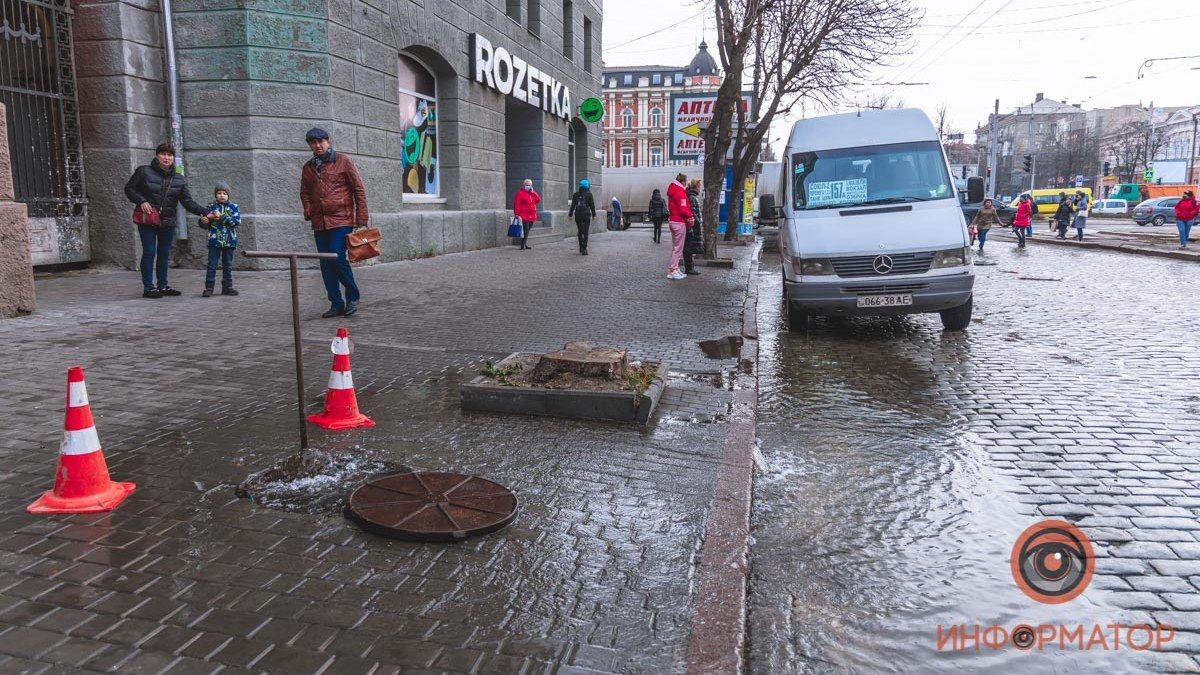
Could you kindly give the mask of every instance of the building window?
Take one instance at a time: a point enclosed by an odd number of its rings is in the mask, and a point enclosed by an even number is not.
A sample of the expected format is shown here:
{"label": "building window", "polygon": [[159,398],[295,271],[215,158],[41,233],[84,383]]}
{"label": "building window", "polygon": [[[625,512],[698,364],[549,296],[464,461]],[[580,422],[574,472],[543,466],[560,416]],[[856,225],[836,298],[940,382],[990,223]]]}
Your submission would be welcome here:
{"label": "building window", "polygon": [[562,53],[569,61],[573,61],[573,3],[569,0],[564,0],[562,4],[562,17],[563,47]]}
{"label": "building window", "polygon": [[609,88],[614,88],[617,86],[617,82],[616,78],[610,78],[609,81]]}
{"label": "building window", "polygon": [[659,167],[663,166],[663,154],[661,146],[655,145],[650,148],[650,162],[652,167]]}
{"label": "building window", "polygon": [[527,0],[527,12],[526,16],[527,26],[527,30],[536,37],[540,37],[541,22],[540,17],[540,0]]}
{"label": "building window", "polygon": [[506,7],[506,13],[514,22],[521,23],[521,0],[507,0]]}
{"label": "building window", "polygon": [[630,72],[623,75],[623,83],[626,87],[632,85],[633,81],[633,76]]}
{"label": "building window", "polygon": [[683,73],[674,73],[673,80],[675,85],[681,85],[683,82]]}
{"label": "building window", "polygon": [[650,117],[650,126],[653,128],[659,128],[662,124],[662,112],[660,108],[655,108],[651,110]]}
{"label": "building window", "polygon": [[662,73],[654,73],[652,76],[652,82],[650,82],[654,85],[660,85],[662,82]]}
{"label": "building window", "polygon": [[438,114],[435,78],[429,69],[411,56],[401,53],[399,57],[399,109],[401,133],[401,156],[403,191],[404,195],[417,195],[436,198],[440,193],[440,173],[437,132]]}
{"label": "building window", "polygon": [[622,127],[626,129],[632,128],[633,124],[633,111],[628,107],[623,110],[622,115]]}
{"label": "building window", "polygon": [[631,145],[627,144],[623,144],[620,151],[621,157],[621,167],[628,167],[633,165],[633,149]]}
{"label": "building window", "polygon": [[584,45],[584,68],[586,72],[591,72],[593,68],[593,34],[592,23],[590,19],[585,17],[583,21]]}
{"label": "building window", "polygon": [[672,78],[670,73],[663,74],[663,85],[669,88],[672,84]]}

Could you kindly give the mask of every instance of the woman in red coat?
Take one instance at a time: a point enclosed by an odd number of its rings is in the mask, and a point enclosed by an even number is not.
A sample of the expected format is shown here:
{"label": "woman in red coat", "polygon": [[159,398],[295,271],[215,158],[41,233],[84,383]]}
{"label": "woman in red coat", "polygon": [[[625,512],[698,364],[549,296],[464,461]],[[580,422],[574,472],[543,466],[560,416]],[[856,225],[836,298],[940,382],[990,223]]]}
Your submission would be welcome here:
{"label": "woman in red coat", "polygon": [[537,207],[541,200],[540,195],[533,190],[533,182],[529,179],[525,179],[522,187],[515,196],[513,208],[514,216],[522,220],[522,235],[520,249],[527,250],[531,248],[527,243],[530,230],[537,218]]}
{"label": "woman in red coat", "polygon": [[1029,227],[1031,223],[1031,197],[1027,194],[1023,194],[1020,198],[1013,224],[1013,229],[1018,239],[1018,248],[1025,248],[1026,231]]}
{"label": "woman in red coat", "polygon": [[668,271],[667,278],[674,280],[685,279],[686,275],[679,270],[679,264],[682,257],[684,244],[687,230],[694,223],[694,219],[685,185],[688,177],[681,172],[667,188],[668,223],[672,239],[672,251]]}
{"label": "woman in red coat", "polygon": [[1200,212],[1200,206],[1191,190],[1184,192],[1183,197],[1175,207],[1175,213],[1180,240],[1180,249],[1186,249],[1191,228]]}

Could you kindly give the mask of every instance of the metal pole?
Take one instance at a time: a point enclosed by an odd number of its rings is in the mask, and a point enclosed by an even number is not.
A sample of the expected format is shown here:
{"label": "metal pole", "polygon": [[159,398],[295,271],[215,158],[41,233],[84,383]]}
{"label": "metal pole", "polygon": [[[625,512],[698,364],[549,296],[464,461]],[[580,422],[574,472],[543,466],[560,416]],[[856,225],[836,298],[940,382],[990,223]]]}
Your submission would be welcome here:
{"label": "metal pole", "polygon": [[998,118],[1000,103],[999,99],[995,99],[995,110],[989,125],[989,141],[988,170],[988,177],[987,196],[992,197],[996,197],[996,183],[998,171],[997,163],[998,159],[998,144],[996,123]]}
{"label": "metal pole", "polygon": [[[164,47],[167,71],[168,109],[170,124],[170,140],[176,151],[174,162],[176,174],[183,174],[183,146],[182,123],[179,100],[179,82],[173,26],[173,14],[171,0],[161,0]],[[176,209],[177,238],[185,241],[188,237],[185,209]]]}
{"label": "metal pole", "polygon": [[1188,184],[1195,184],[1197,180],[1195,173],[1196,145],[1197,138],[1198,114],[1192,113],[1193,129],[1193,134],[1191,144],[1189,150],[1189,157]]}
{"label": "metal pole", "polygon": [[298,414],[298,423],[300,432],[301,452],[308,447],[307,427],[305,414],[306,410],[302,356],[301,329],[299,310],[299,296],[297,259],[294,255],[289,257],[294,341],[295,363],[297,386]]}
{"label": "metal pole", "polygon": [[308,449],[308,442],[302,354],[300,313],[299,308],[298,259],[337,259],[337,253],[301,253],[258,251],[243,251],[244,257],[257,258],[288,258],[289,265],[294,345],[295,368],[297,383],[298,417],[301,451]]}
{"label": "metal pole", "polygon": [[1031,103],[1028,123],[1029,151],[1031,156],[1030,191],[1035,190],[1036,168],[1036,164],[1037,158],[1034,149],[1034,105]]}

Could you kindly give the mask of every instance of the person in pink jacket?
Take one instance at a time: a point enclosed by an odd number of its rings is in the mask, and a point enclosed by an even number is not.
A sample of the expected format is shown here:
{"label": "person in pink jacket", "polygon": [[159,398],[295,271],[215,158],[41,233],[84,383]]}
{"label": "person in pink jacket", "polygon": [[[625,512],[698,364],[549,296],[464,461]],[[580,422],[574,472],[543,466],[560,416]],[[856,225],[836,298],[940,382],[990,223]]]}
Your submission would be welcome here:
{"label": "person in pink jacket", "polygon": [[679,271],[679,264],[682,257],[684,244],[687,230],[694,222],[694,215],[691,209],[685,185],[687,178],[686,174],[680,173],[667,189],[668,222],[672,240],[672,249],[667,278],[674,280],[684,279],[688,276]]}
{"label": "person in pink jacket", "polygon": [[1018,205],[1017,210],[1013,223],[1013,229],[1018,239],[1018,248],[1025,248],[1026,230],[1030,227],[1031,223],[1032,204],[1031,197],[1027,194],[1022,194]]}
{"label": "person in pink jacket", "polygon": [[522,236],[520,250],[527,250],[531,248],[527,243],[530,230],[537,218],[537,208],[542,198],[533,188],[532,180],[525,179],[521,188],[514,197],[513,214],[522,221]]}

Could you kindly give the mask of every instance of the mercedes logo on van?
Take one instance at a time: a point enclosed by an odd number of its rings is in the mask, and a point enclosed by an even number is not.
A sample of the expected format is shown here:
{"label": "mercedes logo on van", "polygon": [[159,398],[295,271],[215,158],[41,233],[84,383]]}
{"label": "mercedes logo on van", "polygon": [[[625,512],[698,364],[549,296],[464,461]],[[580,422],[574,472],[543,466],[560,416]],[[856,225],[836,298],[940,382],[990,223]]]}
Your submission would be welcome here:
{"label": "mercedes logo on van", "polygon": [[873,262],[873,268],[876,273],[882,275],[889,273],[894,268],[893,260],[888,255],[880,255],[875,258]]}

